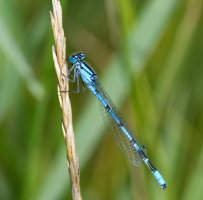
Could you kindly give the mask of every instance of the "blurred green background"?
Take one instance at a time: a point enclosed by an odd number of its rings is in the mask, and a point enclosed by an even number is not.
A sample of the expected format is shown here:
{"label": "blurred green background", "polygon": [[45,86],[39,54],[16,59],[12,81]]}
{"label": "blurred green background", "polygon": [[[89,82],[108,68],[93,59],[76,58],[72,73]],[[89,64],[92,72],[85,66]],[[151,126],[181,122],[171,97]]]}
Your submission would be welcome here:
{"label": "blurred green background", "polygon": [[[203,144],[203,25],[203,0],[91,0],[81,1],[61,1],[63,9],[63,21],[67,42],[67,55],[82,50],[86,55],[88,61],[98,74],[102,83],[114,102],[131,126],[135,130],[140,141],[146,146],[149,157],[166,179],[168,187],[164,192],[155,181],[151,173],[143,163],[140,167],[131,167],[123,157],[107,132],[99,111],[96,99],[88,92],[77,94],[70,94],[72,103],[74,127],[81,172],[81,186],[83,199],[94,200],[191,200],[203,200],[203,194]],[[65,149],[61,128],[61,112],[59,106],[56,87],[57,81],[52,58],[51,47],[53,43],[53,36],[50,24],[49,12],[52,8],[51,0],[37,0],[33,1],[19,0],[0,0],[0,159],[0,199],[5,200],[15,199],[26,200],[49,200],[70,199],[69,178],[67,171]]]}

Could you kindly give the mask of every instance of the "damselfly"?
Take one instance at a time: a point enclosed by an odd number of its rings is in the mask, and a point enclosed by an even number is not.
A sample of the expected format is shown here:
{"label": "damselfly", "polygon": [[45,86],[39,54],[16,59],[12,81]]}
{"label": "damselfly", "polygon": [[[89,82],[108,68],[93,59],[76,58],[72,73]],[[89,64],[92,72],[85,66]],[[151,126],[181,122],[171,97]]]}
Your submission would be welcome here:
{"label": "damselfly", "polygon": [[101,86],[99,82],[96,74],[90,66],[84,61],[85,57],[84,53],[78,53],[70,56],[69,61],[71,62],[72,66],[68,72],[67,80],[73,82],[77,82],[77,88],[76,92],[80,92],[79,84],[80,77],[85,86],[87,86],[93,94],[100,102],[106,117],[109,124],[113,129],[112,134],[113,138],[120,149],[124,154],[134,165],[138,165],[140,160],[144,162],[151,171],[153,175],[159,184],[163,188],[161,189],[166,189],[166,183],[165,181],[159,172],[152,164],[146,155],[142,145],[139,144],[135,138],[133,132],[128,127],[126,123],[123,119],[120,114],[115,107],[107,94]]}

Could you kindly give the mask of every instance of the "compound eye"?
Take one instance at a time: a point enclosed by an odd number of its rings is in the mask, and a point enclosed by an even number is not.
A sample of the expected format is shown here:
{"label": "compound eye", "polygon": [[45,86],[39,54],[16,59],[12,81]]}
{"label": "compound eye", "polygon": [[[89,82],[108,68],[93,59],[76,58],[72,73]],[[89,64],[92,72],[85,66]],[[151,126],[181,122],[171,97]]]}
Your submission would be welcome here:
{"label": "compound eye", "polygon": [[75,64],[77,62],[78,58],[78,56],[73,55],[69,57],[69,61],[73,64]]}
{"label": "compound eye", "polygon": [[83,53],[79,53],[79,58],[80,60],[84,60],[85,58],[85,54]]}

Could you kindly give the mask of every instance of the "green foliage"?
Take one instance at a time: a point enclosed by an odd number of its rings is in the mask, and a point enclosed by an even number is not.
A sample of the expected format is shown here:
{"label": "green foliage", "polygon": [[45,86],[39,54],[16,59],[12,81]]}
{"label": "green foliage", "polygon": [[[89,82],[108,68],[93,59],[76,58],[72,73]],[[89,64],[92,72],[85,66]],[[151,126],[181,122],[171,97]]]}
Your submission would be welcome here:
{"label": "green foliage", "polygon": [[[105,131],[105,126],[100,115],[96,99],[87,91],[80,94],[71,94],[74,123],[74,128],[81,172],[81,184],[83,199],[90,199],[99,200],[104,199],[115,200],[136,199],[185,200],[190,199],[201,200],[203,196],[201,171],[203,167],[203,94],[202,90],[203,80],[203,44],[202,39],[203,5],[202,1],[184,0],[180,1],[172,0],[165,1],[161,0],[141,1],[135,0],[101,1],[86,0],[88,1],[62,1],[64,26],[67,37],[67,54],[81,50],[86,53],[88,61],[98,74],[102,83],[115,104],[136,132],[139,139],[146,146],[149,157],[166,179],[168,186],[167,190],[162,191],[155,181],[149,170],[143,165],[135,168],[130,167],[117,149],[109,136]],[[56,80],[51,51],[53,40],[49,16],[51,1],[17,1],[0,1],[0,56],[1,62],[0,73],[0,171],[0,199],[36,199],[45,200],[70,199],[69,180],[67,171],[65,149],[61,128],[61,115],[57,97]]]}

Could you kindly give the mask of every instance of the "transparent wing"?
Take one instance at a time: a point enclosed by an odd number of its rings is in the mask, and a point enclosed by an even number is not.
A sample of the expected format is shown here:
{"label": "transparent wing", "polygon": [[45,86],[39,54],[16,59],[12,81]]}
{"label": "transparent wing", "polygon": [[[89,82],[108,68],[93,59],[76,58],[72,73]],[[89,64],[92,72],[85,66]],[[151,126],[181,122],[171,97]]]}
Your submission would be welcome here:
{"label": "transparent wing", "polygon": [[[114,141],[126,158],[134,165],[138,166],[140,163],[140,157],[136,150],[132,144],[129,140],[121,130],[117,123],[114,120],[102,104],[100,104],[100,108],[102,116],[105,122],[106,123],[110,130],[111,135]],[[121,116],[121,115],[117,110],[113,104],[109,97],[103,88],[98,82],[97,85],[97,90],[100,94],[106,101],[110,107],[119,118],[122,123],[132,136],[135,138],[133,132],[128,127],[126,123]]]}

